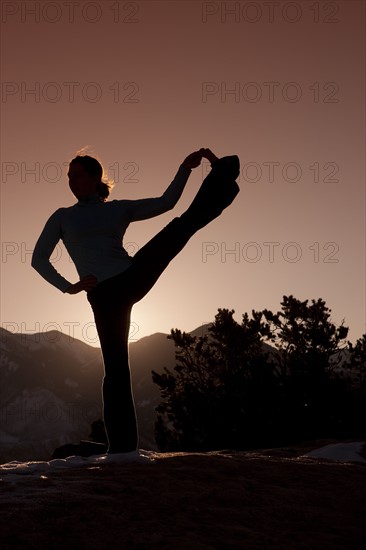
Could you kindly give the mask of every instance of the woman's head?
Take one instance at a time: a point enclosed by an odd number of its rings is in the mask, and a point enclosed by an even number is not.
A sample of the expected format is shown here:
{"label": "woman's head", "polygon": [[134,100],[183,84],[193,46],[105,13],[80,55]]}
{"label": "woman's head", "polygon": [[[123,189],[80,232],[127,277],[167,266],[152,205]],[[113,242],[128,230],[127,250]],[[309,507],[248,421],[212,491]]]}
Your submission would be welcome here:
{"label": "woman's head", "polygon": [[103,181],[103,168],[99,161],[88,155],[78,155],[70,161],[68,175],[70,188],[73,193],[79,200],[91,195],[97,193],[102,201],[105,201],[109,195],[114,183],[107,181]]}

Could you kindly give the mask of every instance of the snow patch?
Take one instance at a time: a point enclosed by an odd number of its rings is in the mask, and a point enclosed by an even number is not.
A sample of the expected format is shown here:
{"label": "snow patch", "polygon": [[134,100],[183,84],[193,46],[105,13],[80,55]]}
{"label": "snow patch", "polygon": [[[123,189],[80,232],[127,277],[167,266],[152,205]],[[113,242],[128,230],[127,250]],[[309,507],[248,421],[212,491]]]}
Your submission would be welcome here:
{"label": "snow patch", "polygon": [[312,451],[304,455],[308,457],[328,459],[336,461],[347,462],[359,462],[366,463],[366,459],[359,454],[366,442],[353,442],[351,443],[344,443],[330,444],[320,448]]}
{"label": "snow patch", "polygon": [[86,466],[99,466],[105,464],[125,464],[134,462],[143,463],[149,463],[154,462],[153,453],[150,451],[139,450],[127,453],[123,453],[96,455],[90,457],[72,456],[65,459],[56,459],[48,461],[33,461],[27,462],[13,461],[0,465],[0,479],[15,480],[17,475],[25,475],[35,477],[49,473],[55,470],[74,468],[78,468]]}

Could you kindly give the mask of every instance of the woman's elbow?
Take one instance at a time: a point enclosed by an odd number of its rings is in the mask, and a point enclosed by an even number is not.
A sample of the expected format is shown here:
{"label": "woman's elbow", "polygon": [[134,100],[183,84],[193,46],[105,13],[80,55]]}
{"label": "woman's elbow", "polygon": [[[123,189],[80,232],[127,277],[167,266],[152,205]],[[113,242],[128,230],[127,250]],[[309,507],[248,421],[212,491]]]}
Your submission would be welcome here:
{"label": "woman's elbow", "polygon": [[31,267],[35,269],[35,270],[39,272],[42,261],[39,255],[34,252],[33,253],[31,260]]}

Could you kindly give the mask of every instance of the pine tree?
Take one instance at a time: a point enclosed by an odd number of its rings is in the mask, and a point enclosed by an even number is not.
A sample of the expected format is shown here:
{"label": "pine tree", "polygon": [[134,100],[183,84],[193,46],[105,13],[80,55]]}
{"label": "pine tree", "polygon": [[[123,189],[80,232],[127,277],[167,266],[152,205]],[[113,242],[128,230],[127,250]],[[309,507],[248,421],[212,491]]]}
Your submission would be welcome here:
{"label": "pine tree", "polygon": [[[198,337],[173,329],[169,337],[175,342],[177,362],[173,372],[165,367],[163,375],[153,372],[153,380],[161,389],[162,401],[157,409],[158,417],[155,428],[157,444],[161,450],[202,450],[227,448],[240,449],[268,446],[317,437],[332,437],[346,433],[354,423],[355,408],[352,404],[354,396],[349,380],[340,365],[347,343],[348,328],[343,325],[337,326],[331,321],[331,311],[322,299],[299,301],[291,295],[283,297],[280,311],[275,314],[268,310],[252,311],[252,318],[245,313],[240,324],[234,320],[234,310],[219,309],[205,336]],[[365,388],[365,358],[366,342],[364,338],[354,349],[354,363],[363,365],[363,388]]]}

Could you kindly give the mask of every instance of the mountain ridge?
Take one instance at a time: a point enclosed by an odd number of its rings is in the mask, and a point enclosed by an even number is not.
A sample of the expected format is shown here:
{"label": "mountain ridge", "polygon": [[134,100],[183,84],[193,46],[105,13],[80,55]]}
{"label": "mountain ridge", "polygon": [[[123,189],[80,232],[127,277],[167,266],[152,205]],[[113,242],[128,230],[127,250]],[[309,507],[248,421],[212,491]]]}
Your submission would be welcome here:
{"label": "mountain ridge", "polygon": [[[89,438],[91,423],[102,417],[102,405],[101,390],[104,368],[100,349],[56,330],[40,333],[15,333],[0,327],[0,461],[49,459],[55,447],[67,443],[76,443],[81,439]],[[140,445],[148,449],[156,450],[154,434],[155,410],[160,401],[160,390],[152,381],[152,370],[162,372],[164,367],[175,368],[175,345],[164,332],[158,332],[129,343],[131,376],[140,434]],[[199,327],[190,333],[201,335],[204,328]]]}

